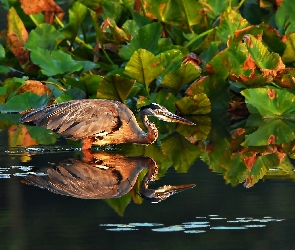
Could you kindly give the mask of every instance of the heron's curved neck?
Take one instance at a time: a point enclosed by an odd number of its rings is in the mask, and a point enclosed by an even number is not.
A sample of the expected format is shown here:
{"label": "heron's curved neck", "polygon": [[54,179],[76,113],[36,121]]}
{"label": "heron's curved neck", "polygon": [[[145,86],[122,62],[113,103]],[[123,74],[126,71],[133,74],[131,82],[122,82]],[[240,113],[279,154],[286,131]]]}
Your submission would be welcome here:
{"label": "heron's curved neck", "polygon": [[145,137],[144,135],[146,143],[149,144],[153,143],[158,137],[158,131],[154,123],[153,123],[148,120],[148,116],[145,114],[140,114],[141,118],[142,121],[144,125],[147,130]]}

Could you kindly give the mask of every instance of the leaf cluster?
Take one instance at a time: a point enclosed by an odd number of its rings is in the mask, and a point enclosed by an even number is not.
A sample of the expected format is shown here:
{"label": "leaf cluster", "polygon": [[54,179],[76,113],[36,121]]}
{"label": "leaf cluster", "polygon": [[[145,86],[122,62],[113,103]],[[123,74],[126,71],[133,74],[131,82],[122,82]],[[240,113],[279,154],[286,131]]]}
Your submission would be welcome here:
{"label": "leaf cluster", "polygon": [[[171,134],[173,130],[167,125],[157,124],[162,134],[170,134],[163,142],[163,154],[169,155],[168,150],[176,153],[177,149],[169,147],[177,141],[179,146],[185,144],[179,134],[186,136],[190,141],[196,144],[201,140],[206,140],[202,149],[211,155],[204,154],[203,158],[213,168],[229,169],[233,162],[243,162],[242,171],[228,170],[226,176],[235,176],[235,183],[245,179],[249,171],[255,172],[256,179],[262,176],[261,168],[267,160],[278,165],[282,158],[278,152],[287,152],[295,140],[293,123],[295,112],[294,100],[295,54],[295,4],[293,0],[276,1],[266,0],[223,0],[185,0],[77,0],[65,9],[52,0],[47,0],[38,5],[35,1],[13,1],[5,0],[3,6],[7,11],[7,30],[4,37],[4,42],[0,47],[0,69],[1,79],[0,94],[1,112],[18,112],[48,104],[83,98],[101,98],[122,101],[134,110],[151,102],[156,102],[186,115],[202,115],[218,110],[228,110],[233,121],[239,120],[251,114],[249,121],[235,125],[235,131],[239,131],[239,140],[232,139],[232,134],[216,139],[214,127],[206,117],[191,119],[196,121],[197,126],[190,128],[181,126],[177,127],[177,134]],[[231,146],[236,141],[240,142],[231,152],[221,152],[220,150]],[[11,119],[6,119],[2,125],[7,126],[12,124]],[[192,150],[188,149],[187,154],[191,155]],[[290,145],[277,147],[278,144]]]}

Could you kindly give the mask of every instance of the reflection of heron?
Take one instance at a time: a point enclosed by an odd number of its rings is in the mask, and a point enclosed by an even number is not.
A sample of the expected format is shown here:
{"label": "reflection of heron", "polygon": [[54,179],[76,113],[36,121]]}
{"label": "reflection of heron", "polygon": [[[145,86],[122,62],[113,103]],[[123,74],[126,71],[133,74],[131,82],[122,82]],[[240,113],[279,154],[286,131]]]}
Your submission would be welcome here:
{"label": "reflection of heron", "polygon": [[82,140],[82,150],[90,148],[92,144],[101,145],[127,143],[150,144],[154,142],[158,136],[158,131],[155,125],[148,120],[147,116],[154,116],[161,120],[169,122],[177,122],[190,125],[195,124],[168,111],[167,109],[157,104],[152,104],[142,107],[139,112],[142,121],[147,130],[146,134],[137,123],[133,113],[127,106],[119,102],[115,101],[98,99],[93,100],[82,99],[84,100],[74,100],[33,110],[23,115],[20,120],[21,123],[32,122],[39,126],[45,127],[67,138],[75,140]]}
{"label": "reflection of heron", "polygon": [[140,191],[141,196],[153,202],[159,202],[174,194],[185,190],[194,187],[194,184],[187,184],[179,186],[166,186],[156,189],[147,189],[150,182],[154,181],[158,173],[158,168],[154,160],[148,157],[126,157],[118,155],[114,155],[103,153],[90,154],[92,157],[91,162],[85,162],[77,159],[71,158],[52,168],[48,168],[45,172],[46,175],[30,174],[25,177],[25,183],[34,185],[45,188],[54,193],[86,199],[95,199],[118,198],[129,192],[135,184],[139,173],[146,167],[148,171],[141,184]]}

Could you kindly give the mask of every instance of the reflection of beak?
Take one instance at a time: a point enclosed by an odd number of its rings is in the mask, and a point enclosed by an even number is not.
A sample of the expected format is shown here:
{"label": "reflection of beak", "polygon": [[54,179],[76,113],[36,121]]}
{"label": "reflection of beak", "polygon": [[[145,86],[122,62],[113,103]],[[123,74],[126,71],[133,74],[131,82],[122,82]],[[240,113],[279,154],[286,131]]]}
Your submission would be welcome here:
{"label": "reflection of beak", "polygon": [[155,190],[151,189],[147,189],[143,190],[140,191],[142,197],[148,200],[153,203],[157,203],[162,201],[175,194],[186,190],[191,188],[195,187],[195,184],[183,184],[185,185],[174,186],[166,185]]}
{"label": "reflection of beak", "polygon": [[172,113],[167,110],[163,111],[154,112],[154,116],[159,119],[168,122],[175,122],[190,125],[195,125],[194,123],[188,120],[176,115]]}

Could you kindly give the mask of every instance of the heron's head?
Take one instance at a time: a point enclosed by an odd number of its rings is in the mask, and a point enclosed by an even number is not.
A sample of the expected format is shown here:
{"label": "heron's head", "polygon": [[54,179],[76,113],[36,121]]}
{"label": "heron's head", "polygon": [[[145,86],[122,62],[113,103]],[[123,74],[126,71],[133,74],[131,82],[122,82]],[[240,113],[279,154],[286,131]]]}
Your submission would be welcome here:
{"label": "heron's head", "polygon": [[195,125],[194,123],[188,120],[174,114],[169,111],[164,107],[158,104],[154,103],[147,105],[140,108],[139,113],[143,115],[152,116],[153,116],[161,120],[168,122],[176,122],[189,125]]}
{"label": "heron's head", "polygon": [[158,203],[177,193],[187,190],[191,188],[195,187],[195,184],[184,184],[182,185],[176,186],[166,185],[157,189],[147,189],[147,187],[143,185],[141,187],[140,192],[140,196],[153,203]]}

